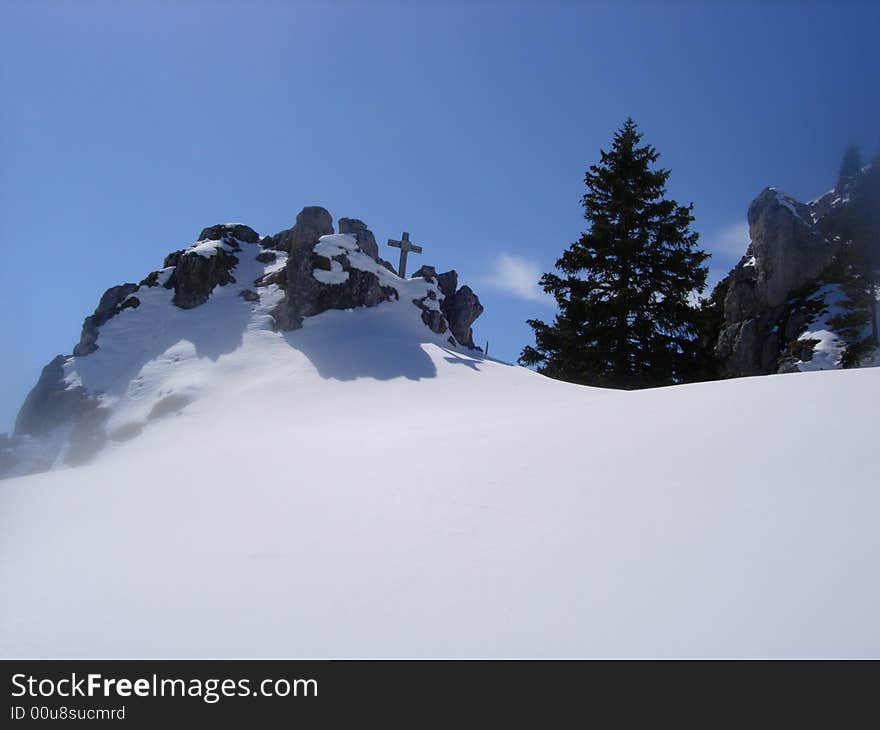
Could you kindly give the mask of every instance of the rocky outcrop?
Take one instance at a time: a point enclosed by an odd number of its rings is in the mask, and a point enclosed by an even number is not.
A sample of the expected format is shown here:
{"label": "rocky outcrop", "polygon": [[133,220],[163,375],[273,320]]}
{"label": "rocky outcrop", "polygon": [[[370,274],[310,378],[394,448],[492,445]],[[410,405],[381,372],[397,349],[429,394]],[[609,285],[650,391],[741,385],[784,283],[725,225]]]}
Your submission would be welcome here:
{"label": "rocky outcrop", "polygon": [[97,400],[88,394],[82,386],[70,386],[64,380],[64,365],[68,358],[59,354],[49,363],[43,369],[37,383],[27,396],[17,416],[13,432],[15,436],[23,435],[42,436],[47,434],[55,427],[66,422],[77,421],[84,415],[97,407]]}
{"label": "rocky outcrop", "polygon": [[218,224],[213,226],[203,229],[199,235],[198,241],[212,240],[235,239],[243,242],[252,243],[257,243],[261,240],[259,234],[250,227],[243,224]]}
{"label": "rocky outcrop", "polygon": [[375,260],[379,260],[379,249],[374,234],[369,230],[364,222],[358,219],[350,218],[340,218],[338,222],[339,229],[339,233],[354,235],[360,250],[368,255]]}
{"label": "rocky outcrop", "polygon": [[180,252],[166,259],[166,266],[173,265],[174,269],[165,284],[166,288],[174,290],[173,304],[183,309],[190,309],[206,302],[215,287],[235,282],[231,271],[238,263],[238,258],[223,247],[217,246],[208,254],[193,250]]}
{"label": "rocky outcrop", "polygon": [[392,264],[379,256],[379,248],[374,235],[369,229],[364,222],[358,219],[348,218],[340,218],[338,222],[339,229],[339,233],[354,235],[361,251],[375,260],[387,270],[392,273],[396,274],[396,270]]}
{"label": "rocky outcrop", "polygon": [[293,227],[262,239],[260,244],[266,248],[282,250],[291,253],[300,248],[305,248],[309,249],[317,243],[321,236],[333,233],[332,215],[324,208],[319,206],[309,206],[302,209],[297,216]]}
{"label": "rocky outcrop", "polygon": [[786,302],[790,295],[814,279],[828,267],[837,249],[816,227],[809,207],[771,187],[760,194],[750,206],[748,216],[751,245],[746,255],[754,258],[755,280],[754,293],[757,304],[763,308],[776,307]]}
{"label": "rocky outcrop", "polygon": [[745,255],[726,280],[727,292],[723,304],[723,324],[716,347],[716,356],[721,360],[723,373],[728,376],[745,376],[777,372],[785,348],[804,325],[804,302],[815,288],[817,279],[833,261],[838,246],[817,227],[812,209],[775,188],[766,188],[751,204],[748,211],[750,242]]}
{"label": "rocky outcrop", "polygon": [[77,356],[83,356],[95,351],[98,347],[97,342],[99,328],[117,314],[127,308],[139,306],[140,302],[136,297],[131,296],[140,286],[132,283],[126,283],[121,285],[112,287],[103,294],[94,313],[84,319],[80,340],[73,350],[73,354]]}
{"label": "rocky outcrop", "polygon": [[[304,317],[313,316],[331,309],[347,309],[364,306],[370,307],[398,296],[397,290],[381,284],[376,273],[352,266],[349,254],[360,249],[332,249],[324,255],[315,252],[314,246],[296,246],[290,254],[285,267],[286,277],[286,296],[273,313],[277,328],[284,330],[300,329]],[[329,276],[321,276],[319,272],[328,272]]]}
{"label": "rocky outcrop", "polygon": [[412,274],[411,278],[424,278],[427,280],[436,280],[438,275],[434,266],[423,265]]}
{"label": "rocky outcrop", "polygon": [[485,311],[477,296],[470,287],[464,286],[458,289],[458,274],[454,269],[437,275],[434,266],[423,265],[414,273],[413,278],[421,277],[436,284],[442,295],[442,300],[439,305],[442,320],[431,311],[425,311],[423,300],[420,305],[423,310],[423,320],[434,332],[441,333],[448,327],[458,344],[474,349],[478,349],[473,342],[472,324]]}
{"label": "rocky outcrop", "polygon": [[814,346],[821,344],[823,354],[816,368],[851,366],[874,358],[870,331],[870,298],[851,288],[854,275],[864,277],[865,252],[854,253],[856,241],[880,240],[880,222],[874,228],[865,212],[880,209],[879,163],[875,161],[861,170],[842,190],[835,189],[806,205],[774,188],[766,188],[751,204],[748,211],[750,242],[743,258],[714,291],[709,301],[717,332],[715,352],[722,376],[740,376],[790,372],[813,368]]}
{"label": "rocky outcrop", "polygon": [[[375,237],[363,221],[352,218],[339,218],[339,233],[354,238],[355,247],[347,250],[344,245],[331,255],[321,254],[320,237],[332,233],[332,217],[324,208],[311,207],[301,210],[294,228],[261,241],[262,245],[286,250],[290,253],[285,268],[258,279],[257,287],[275,283],[286,290],[286,296],[273,313],[278,329],[289,330],[301,327],[303,319],[331,309],[346,309],[361,306],[372,306],[400,295],[392,285],[381,283],[377,272],[352,265],[349,254],[356,252],[366,255],[394,274],[394,269],[380,258]],[[474,349],[472,325],[484,310],[478,298],[469,287],[457,288],[458,276],[454,270],[438,275],[434,267],[422,266],[412,278],[424,278],[440,290],[442,297],[428,296],[413,301],[422,311],[422,321],[434,332],[440,334],[450,330],[458,344]]]}
{"label": "rocky outcrop", "polygon": [[[301,327],[304,319],[332,309],[341,310],[372,306],[400,299],[402,291],[418,310],[425,326],[451,343],[473,348],[472,324],[484,310],[473,290],[466,286],[458,288],[458,275],[454,270],[438,274],[434,267],[422,266],[413,279],[401,280],[389,264],[381,259],[375,237],[363,221],[348,217],[339,220],[340,234],[333,234],[332,218],[326,209],[314,206],[302,209],[293,228],[261,239],[254,229],[242,224],[219,224],[202,229],[196,244],[167,254],[161,269],[151,272],[139,284],[127,283],[106,290],[93,313],[86,318],[72,357],[60,355],[47,365],[20,410],[12,437],[0,435],[0,477],[44,470],[57,463],[75,464],[87,461],[109,441],[136,437],[144,424],[128,424],[108,434],[109,405],[102,405],[102,391],[90,384],[91,391],[68,382],[77,383],[78,358],[88,357],[101,347],[102,327],[129,308],[143,306],[151,312],[165,301],[185,311],[207,303],[216,287],[236,283],[236,267],[246,262],[238,271],[252,278],[235,288],[242,306],[258,307],[261,300],[279,302],[272,312],[277,328],[291,330]],[[266,292],[271,285],[282,291]],[[169,297],[161,288],[174,291]]]}
{"label": "rocky outcrop", "polygon": [[450,270],[450,271],[439,274],[437,278],[438,286],[445,298],[449,299],[454,295],[458,285],[458,273],[454,270]]}
{"label": "rocky outcrop", "polygon": [[451,331],[458,343],[472,349],[476,348],[473,339],[472,325],[479,316],[483,313],[484,309],[475,293],[467,286],[463,286],[450,297],[444,298],[441,307],[448,322]]}
{"label": "rocky outcrop", "polygon": [[[444,314],[441,310],[437,295],[434,290],[429,290],[425,296],[421,298],[414,299],[412,303],[422,311],[421,317],[423,322],[429,329],[437,334],[442,334],[446,332],[448,328],[448,324]],[[428,269],[432,267],[422,267],[422,269]]]}

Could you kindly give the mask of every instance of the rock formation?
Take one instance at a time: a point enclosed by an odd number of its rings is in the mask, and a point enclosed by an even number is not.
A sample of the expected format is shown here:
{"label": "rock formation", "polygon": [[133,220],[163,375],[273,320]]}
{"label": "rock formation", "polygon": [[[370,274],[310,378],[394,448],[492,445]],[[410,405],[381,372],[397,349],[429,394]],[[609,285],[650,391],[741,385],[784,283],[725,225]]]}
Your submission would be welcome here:
{"label": "rock formation", "polygon": [[316,245],[321,236],[333,233],[332,217],[327,210],[319,206],[309,206],[302,209],[297,216],[293,227],[262,239],[261,244],[264,248],[283,250],[289,253],[301,247],[310,247]]}
{"label": "rock formation", "polygon": [[[840,297],[840,267],[836,265],[841,252],[850,211],[848,191],[833,190],[810,204],[801,203],[776,188],[766,188],[751,204],[748,211],[750,243],[743,258],[714,291],[713,298],[721,308],[721,322],[715,352],[721,364],[721,375],[732,377],[796,371],[812,359],[813,347],[819,341],[810,337],[809,328],[821,320],[823,328],[831,327],[826,322]],[[845,348],[841,339],[839,349]]]}
{"label": "rock formation", "polygon": [[[297,329],[302,326],[303,318],[321,313],[330,309],[349,309],[361,306],[370,307],[397,297],[396,290],[380,282],[378,273],[356,257],[366,258],[366,253],[360,250],[355,238],[343,235],[331,236],[326,245],[296,246],[291,252],[286,265],[286,297],[273,312],[278,328],[286,330]],[[379,267],[373,258],[368,261]]]}
{"label": "rock formation", "polygon": [[[293,227],[264,238],[244,224],[220,224],[204,228],[195,244],[167,255],[161,269],[152,272],[138,284],[127,283],[112,287],[102,295],[95,311],[86,318],[72,356],[57,355],[45,368],[20,409],[12,436],[0,435],[0,477],[44,470],[59,462],[71,465],[86,461],[109,440],[106,425],[110,414],[101,391],[90,392],[73,376],[75,359],[90,357],[101,348],[102,327],[127,310],[140,307],[146,292],[172,291],[166,303],[185,311],[206,305],[217,288],[235,284],[240,307],[257,307],[263,296],[270,296],[272,320],[278,330],[295,330],[302,326],[304,319],[332,309],[369,307],[400,300],[400,290],[426,292],[411,304],[417,307],[426,326],[438,335],[450,332],[449,344],[473,348],[472,325],[483,309],[470,287],[457,288],[458,276],[454,270],[438,275],[432,267],[423,267],[416,276],[425,278],[423,291],[413,279],[405,283],[380,256],[376,238],[364,222],[355,218],[339,219],[340,234],[333,234],[333,219],[326,209],[313,205],[300,211]],[[242,259],[250,262],[246,279],[238,283]]]}
{"label": "rock formation", "polygon": [[126,308],[139,306],[139,300],[133,296],[129,296],[139,288],[138,284],[128,283],[112,287],[103,294],[94,313],[84,319],[80,340],[72,351],[75,356],[83,356],[95,351],[97,347],[97,340],[99,327],[106,323],[111,318]]}

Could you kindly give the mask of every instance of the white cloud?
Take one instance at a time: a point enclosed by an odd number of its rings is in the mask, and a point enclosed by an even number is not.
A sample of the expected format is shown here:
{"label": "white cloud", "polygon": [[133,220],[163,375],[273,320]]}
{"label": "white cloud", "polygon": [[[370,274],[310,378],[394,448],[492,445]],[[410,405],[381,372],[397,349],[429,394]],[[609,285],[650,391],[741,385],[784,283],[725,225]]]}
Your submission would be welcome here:
{"label": "white cloud", "polygon": [[542,275],[540,267],[534,262],[523,257],[511,254],[501,254],[495,259],[492,273],[486,278],[489,284],[499,290],[521,299],[552,305],[554,300],[541,289],[538,283]]}
{"label": "white cloud", "polygon": [[750,243],[748,224],[744,222],[740,222],[728,226],[710,235],[703,236],[700,242],[704,248],[721,258],[733,257],[737,259],[744,255]]}

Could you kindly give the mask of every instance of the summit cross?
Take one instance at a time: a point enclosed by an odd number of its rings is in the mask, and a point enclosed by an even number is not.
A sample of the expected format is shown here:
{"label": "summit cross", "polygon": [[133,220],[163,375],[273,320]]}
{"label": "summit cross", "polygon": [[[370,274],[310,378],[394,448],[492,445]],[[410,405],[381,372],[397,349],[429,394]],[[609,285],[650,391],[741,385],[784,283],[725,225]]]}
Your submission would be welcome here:
{"label": "summit cross", "polygon": [[398,275],[402,278],[406,278],[406,270],[407,254],[411,251],[420,254],[422,253],[422,248],[410,242],[408,232],[403,232],[401,240],[388,239],[388,245],[400,249],[400,258],[398,270]]}

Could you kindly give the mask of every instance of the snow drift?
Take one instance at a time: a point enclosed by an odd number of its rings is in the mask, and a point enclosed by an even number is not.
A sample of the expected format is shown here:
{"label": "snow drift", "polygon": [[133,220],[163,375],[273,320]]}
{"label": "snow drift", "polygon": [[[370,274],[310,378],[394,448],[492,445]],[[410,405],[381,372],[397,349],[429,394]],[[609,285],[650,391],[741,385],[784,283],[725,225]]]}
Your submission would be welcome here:
{"label": "snow drift", "polygon": [[[89,465],[0,482],[0,651],[6,657],[78,657],[871,656],[880,653],[877,513],[880,503],[875,476],[876,412],[868,406],[880,386],[877,369],[754,378],[637,392],[614,392],[563,384],[454,346],[425,327],[411,301],[426,285],[415,278],[407,295],[368,309],[325,312],[294,332],[273,331],[264,305],[245,306],[232,289],[218,288],[213,305],[182,312],[187,334],[170,322],[142,355],[114,427],[137,426],[139,437],[114,443]],[[94,369],[114,367],[134,317],[147,316],[147,302],[108,323]],[[180,406],[150,420],[150,409],[174,393]]]}
{"label": "snow drift", "polygon": [[[367,657],[868,656],[880,655],[876,458],[877,369],[773,376],[635,392],[608,391],[564,384],[486,357],[465,344],[480,301],[446,274],[400,279],[373,254],[375,242],[362,222],[346,218],[351,234],[327,234],[330,214],[316,207],[293,228],[270,239],[272,252],[245,226],[217,226],[144,282],[111,289],[83,330],[78,355],[51,364],[67,391],[96,398],[106,441],[79,466],[0,481],[0,655],[7,657]],[[284,315],[300,329],[279,330],[276,315],[285,303],[282,274],[299,275],[301,288],[360,286],[375,306],[314,312],[315,299],[289,301]],[[77,439],[58,426],[58,466]],[[325,303],[340,307],[339,290],[320,291]]]}

